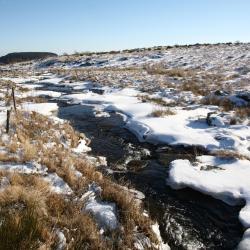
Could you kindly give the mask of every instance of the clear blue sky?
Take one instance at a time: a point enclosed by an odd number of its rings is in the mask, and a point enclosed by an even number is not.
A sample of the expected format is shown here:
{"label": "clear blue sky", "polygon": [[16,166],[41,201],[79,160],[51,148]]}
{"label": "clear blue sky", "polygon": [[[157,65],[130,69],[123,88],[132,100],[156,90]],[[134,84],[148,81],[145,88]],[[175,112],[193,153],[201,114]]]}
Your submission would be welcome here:
{"label": "clear blue sky", "polygon": [[0,55],[15,51],[53,51],[58,53],[80,51],[98,51],[161,45],[212,42],[241,41],[250,42],[250,0],[0,0]]}

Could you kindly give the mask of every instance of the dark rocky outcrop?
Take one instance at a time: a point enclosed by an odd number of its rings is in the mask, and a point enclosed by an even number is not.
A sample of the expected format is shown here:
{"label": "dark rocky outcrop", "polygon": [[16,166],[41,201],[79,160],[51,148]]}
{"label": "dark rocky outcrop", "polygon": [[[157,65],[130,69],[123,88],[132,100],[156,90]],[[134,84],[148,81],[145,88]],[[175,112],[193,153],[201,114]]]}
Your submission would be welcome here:
{"label": "dark rocky outcrop", "polygon": [[2,57],[0,57],[0,64],[6,64],[20,62],[32,60],[39,59],[44,59],[44,58],[57,56],[58,55],[54,53],[44,52],[18,52],[16,53],[10,53]]}

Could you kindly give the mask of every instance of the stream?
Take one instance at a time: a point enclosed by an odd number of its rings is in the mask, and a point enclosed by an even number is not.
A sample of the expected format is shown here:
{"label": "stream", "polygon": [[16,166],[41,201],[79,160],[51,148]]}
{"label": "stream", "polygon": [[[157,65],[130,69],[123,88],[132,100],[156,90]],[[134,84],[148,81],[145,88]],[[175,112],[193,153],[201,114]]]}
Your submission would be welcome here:
{"label": "stream", "polygon": [[[167,242],[172,249],[235,249],[242,237],[243,233],[243,228],[238,219],[238,215],[241,208],[240,206],[233,207],[226,204],[221,201],[200,193],[188,188],[180,190],[174,190],[166,185],[166,179],[168,175],[168,167],[170,162],[175,159],[194,159],[197,149],[179,147],[175,148],[171,148],[165,145],[156,146],[139,142],[135,136],[124,127],[124,122],[121,115],[114,113],[110,113],[110,117],[96,117],[94,114],[94,107],[90,105],[69,105],[65,103],[58,103],[59,107],[58,113],[58,117],[70,121],[75,129],[86,134],[91,140],[92,155],[97,156],[103,156],[107,157],[108,167],[113,171],[109,171],[116,182],[121,180],[129,183],[135,188],[145,194],[144,204],[151,217],[158,222],[163,240]],[[107,173],[107,169],[102,169],[103,173]]]}
{"label": "stream", "polygon": [[[145,194],[144,205],[151,217],[158,222],[163,240],[168,243],[171,248],[180,250],[185,249],[195,250],[198,249],[213,249],[217,250],[230,249],[235,249],[242,238],[244,230],[238,219],[239,212],[242,206],[230,206],[221,201],[188,188],[180,190],[174,190],[166,185],[169,163],[176,159],[185,159],[194,160],[196,155],[206,153],[199,149],[191,147],[189,148],[178,146],[174,148],[166,145],[154,145],[139,142],[135,135],[125,128],[125,123],[121,115],[114,112],[108,114],[110,116],[96,116],[95,112],[98,108],[98,104],[82,104],[75,105],[69,104],[65,101],[48,98],[48,100],[54,102],[56,101],[59,107],[57,116],[62,119],[68,120],[76,130],[85,134],[91,141],[90,147],[92,148],[91,154],[94,156],[102,156],[106,157],[109,170],[104,167],[99,170],[106,174],[110,174],[114,181],[121,182],[126,182]],[[67,94],[73,94],[72,89],[67,87],[47,83],[42,87],[37,89],[58,91]]]}

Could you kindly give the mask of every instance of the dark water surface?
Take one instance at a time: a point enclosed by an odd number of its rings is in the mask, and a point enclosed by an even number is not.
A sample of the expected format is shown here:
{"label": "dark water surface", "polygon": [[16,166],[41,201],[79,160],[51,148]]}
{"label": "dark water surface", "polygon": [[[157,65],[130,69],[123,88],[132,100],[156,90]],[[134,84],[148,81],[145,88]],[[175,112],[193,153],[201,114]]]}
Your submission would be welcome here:
{"label": "dark water surface", "polygon": [[166,179],[168,175],[168,165],[172,160],[182,158],[194,160],[195,149],[177,148],[173,149],[168,147],[150,145],[146,143],[140,143],[135,136],[124,127],[124,123],[121,117],[117,114],[113,113],[108,117],[95,117],[93,114],[93,107],[86,105],[73,105],[71,106],[61,103],[57,117],[71,121],[75,129],[86,134],[91,140],[92,155],[98,155],[105,156],[108,162],[108,166],[114,171],[113,178],[119,182],[120,179],[130,182],[136,189],[143,192],[146,196],[144,203],[152,218],[158,221],[163,239],[170,245],[171,249],[235,249],[242,237],[243,233],[243,229],[238,219],[238,215],[241,208],[240,206],[233,207],[211,197],[187,188],[182,190],[174,190],[166,185]]}

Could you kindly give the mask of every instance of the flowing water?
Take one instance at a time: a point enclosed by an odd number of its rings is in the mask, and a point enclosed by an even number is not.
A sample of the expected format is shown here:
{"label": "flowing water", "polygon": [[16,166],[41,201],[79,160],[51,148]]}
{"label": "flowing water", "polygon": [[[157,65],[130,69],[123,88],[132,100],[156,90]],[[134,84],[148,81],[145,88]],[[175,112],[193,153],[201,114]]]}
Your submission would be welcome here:
{"label": "flowing water", "polygon": [[[166,185],[169,163],[175,159],[186,159],[193,160],[197,154],[206,152],[195,148],[185,148],[181,147],[171,148],[165,145],[156,146],[139,142],[135,136],[124,127],[124,122],[121,115],[114,113],[110,113],[110,117],[96,117],[93,105],[70,105],[65,102],[57,102],[59,106],[58,117],[70,121],[75,129],[86,134],[91,140],[92,155],[97,156],[104,156],[107,158],[108,166],[113,171],[106,171],[105,167],[101,170],[106,173],[112,173],[112,177],[117,181],[122,180],[130,183],[138,190],[145,194],[144,204],[151,217],[157,221],[159,225],[162,238],[170,245],[171,249],[189,249],[193,250],[200,249],[235,249],[242,237],[243,233],[243,228],[238,219],[238,217],[241,206],[229,206],[221,201],[200,193],[188,188],[180,190],[174,190]],[[44,90],[53,90],[65,93],[72,93],[72,89],[67,87],[55,85],[49,83],[40,88]],[[96,104],[94,108],[98,108]]]}
{"label": "flowing water", "polygon": [[211,197],[187,188],[182,190],[174,190],[166,185],[166,179],[168,175],[168,167],[170,162],[175,159],[186,158],[193,160],[197,150],[190,148],[170,148],[163,145],[159,146],[155,146],[139,142],[136,137],[125,128],[123,120],[121,116],[115,113],[111,113],[109,117],[95,117],[92,105],[70,105],[59,103],[58,117],[64,119],[71,121],[75,129],[86,134],[91,140],[92,155],[97,155],[106,156],[108,163],[108,167],[113,170],[113,178],[119,182],[120,178],[132,184],[137,190],[142,191],[145,195],[144,203],[146,208],[152,217],[159,222],[162,238],[170,245],[171,249],[235,249],[241,238],[243,233],[243,229],[238,219],[240,206],[233,207]]}

